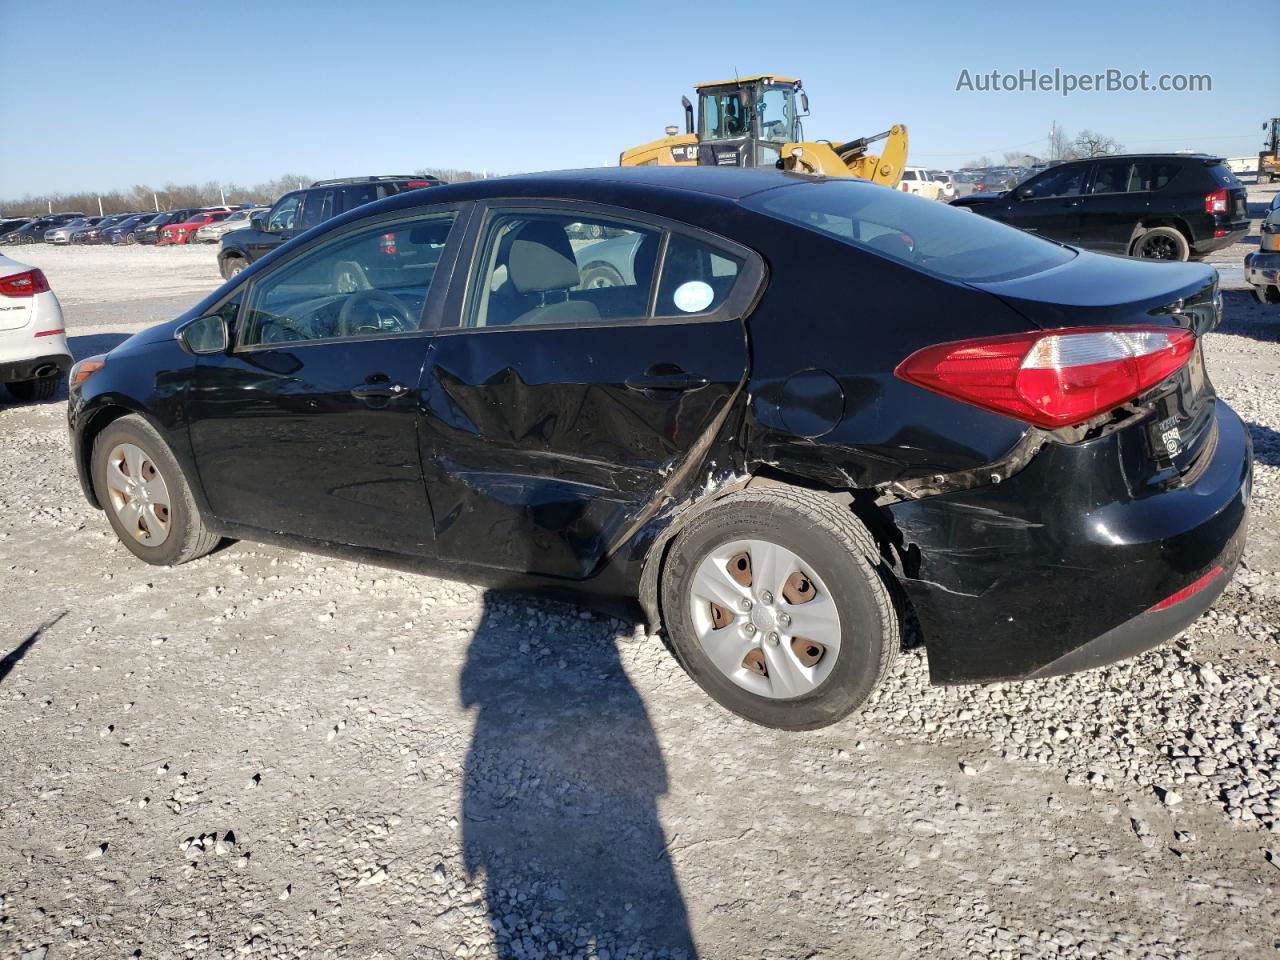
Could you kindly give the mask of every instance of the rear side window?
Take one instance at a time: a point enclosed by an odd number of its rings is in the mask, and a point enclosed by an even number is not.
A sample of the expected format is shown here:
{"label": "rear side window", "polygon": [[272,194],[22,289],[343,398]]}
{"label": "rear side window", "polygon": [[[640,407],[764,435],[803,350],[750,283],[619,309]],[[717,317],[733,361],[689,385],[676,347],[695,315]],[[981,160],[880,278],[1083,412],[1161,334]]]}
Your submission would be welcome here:
{"label": "rear side window", "polygon": [[762,213],[841,240],[854,246],[951,280],[971,282],[991,282],[1031,275],[1070,261],[1076,256],[1070,249],[966,210],[874,185],[850,180],[829,180],[771,189],[745,199],[745,205]]}
{"label": "rear side window", "polygon": [[1182,169],[1182,165],[1174,161],[1148,161],[1135,162],[1133,166],[1131,191],[1158,191],[1172,183]]}

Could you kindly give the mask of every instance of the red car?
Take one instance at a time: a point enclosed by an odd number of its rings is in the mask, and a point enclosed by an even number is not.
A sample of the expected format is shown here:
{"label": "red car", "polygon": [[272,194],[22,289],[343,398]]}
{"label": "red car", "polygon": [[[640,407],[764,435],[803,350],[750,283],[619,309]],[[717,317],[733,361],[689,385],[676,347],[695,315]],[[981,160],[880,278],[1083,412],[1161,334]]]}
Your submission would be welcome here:
{"label": "red car", "polygon": [[220,221],[229,216],[232,211],[228,209],[199,211],[184,221],[163,227],[157,240],[157,246],[173,244],[185,244],[190,242],[199,227],[211,223]]}

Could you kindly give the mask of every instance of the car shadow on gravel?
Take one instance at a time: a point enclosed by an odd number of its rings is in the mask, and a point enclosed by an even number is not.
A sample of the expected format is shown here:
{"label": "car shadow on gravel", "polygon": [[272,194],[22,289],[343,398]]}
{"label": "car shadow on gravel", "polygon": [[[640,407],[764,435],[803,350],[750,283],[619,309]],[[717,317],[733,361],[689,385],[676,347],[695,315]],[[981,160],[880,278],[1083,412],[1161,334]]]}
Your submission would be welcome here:
{"label": "car shadow on gravel", "polygon": [[67,611],[63,611],[53,618],[42,624],[15,648],[0,660],[0,682],[1,684],[14,667],[27,653],[43,634],[64,617]]}
{"label": "car shadow on gravel", "polygon": [[1256,463],[1272,466],[1280,466],[1280,431],[1250,421],[1247,426],[1252,436],[1254,447],[1254,459]]}
{"label": "car shadow on gravel", "polygon": [[484,873],[488,914],[499,939],[499,958],[540,954],[554,941],[566,955],[586,942],[618,956],[637,941],[677,959],[697,956],[682,895],[671,863],[656,803],[667,790],[667,770],[643,701],[626,676],[611,628],[545,640],[527,621],[528,603],[493,590],[485,595],[484,612],[469,648],[460,683],[462,704],[476,710],[473,737],[466,761],[462,831],[465,866],[472,876]]}
{"label": "car shadow on gravel", "polygon": [[130,334],[116,333],[92,334],[74,336],[68,336],[68,346],[73,357],[77,361],[89,356],[108,352],[129,338]]}

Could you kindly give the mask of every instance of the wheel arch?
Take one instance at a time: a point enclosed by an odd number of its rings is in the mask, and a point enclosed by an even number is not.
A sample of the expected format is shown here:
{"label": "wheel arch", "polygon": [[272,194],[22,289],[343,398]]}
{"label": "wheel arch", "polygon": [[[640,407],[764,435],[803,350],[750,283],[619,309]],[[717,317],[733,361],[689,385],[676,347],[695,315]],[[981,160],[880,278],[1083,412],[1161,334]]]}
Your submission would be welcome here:
{"label": "wheel arch", "polygon": [[97,496],[92,477],[92,453],[97,437],[112,423],[126,416],[136,415],[145,420],[163,437],[165,431],[145,411],[122,400],[114,399],[103,403],[84,415],[77,437],[74,453],[78,472],[86,498],[95,509],[104,509]]}
{"label": "wheel arch", "polygon": [[678,535],[702,512],[729,496],[744,490],[766,486],[784,486],[806,491],[846,506],[869,531],[879,550],[879,555],[868,554],[868,560],[879,569],[896,601],[906,598],[897,579],[894,545],[902,543],[902,535],[894,526],[892,519],[875,505],[875,493],[869,490],[830,488],[801,475],[766,467],[746,476],[738,477],[709,494],[688,501],[668,514],[668,522],[656,535],[647,550],[642,565],[637,598],[645,615],[649,633],[661,631],[664,620],[661,599],[661,577],[672,544]]}
{"label": "wheel arch", "polygon": [[1152,216],[1141,219],[1133,230],[1128,245],[1127,250],[1131,255],[1135,246],[1141,237],[1153,229],[1160,227],[1167,227],[1175,229],[1182,235],[1190,248],[1194,244],[1193,237],[1189,226],[1183,218],[1172,216]]}

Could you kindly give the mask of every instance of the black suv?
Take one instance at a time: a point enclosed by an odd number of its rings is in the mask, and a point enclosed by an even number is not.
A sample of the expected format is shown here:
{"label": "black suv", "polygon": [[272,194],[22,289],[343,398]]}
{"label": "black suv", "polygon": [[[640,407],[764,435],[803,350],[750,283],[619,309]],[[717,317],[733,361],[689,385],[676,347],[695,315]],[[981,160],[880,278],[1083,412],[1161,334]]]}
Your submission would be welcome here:
{"label": "black suv", "polygon": [[348,210],[404,191],[440,185],[444,182],[430,175],[410,176],[390,175],[314,181],[310,187],[290,192],[279,198],[269,211],[252,216],[249,227],[226,234],[222,239],[218,260],[222,276],[228,279],[268,252],[295,236]]}
{"label": "black suv", "polygon": [[1051,168],[1000,194],[975,193],[955,199],[952,204],[1052,239],[1103,252],[1156,259],[1187,260],[1243,240],[1249,227],[1246,190],[1221,158],[1200,154],[1148,154],[1104,157],[1066,162]]}

